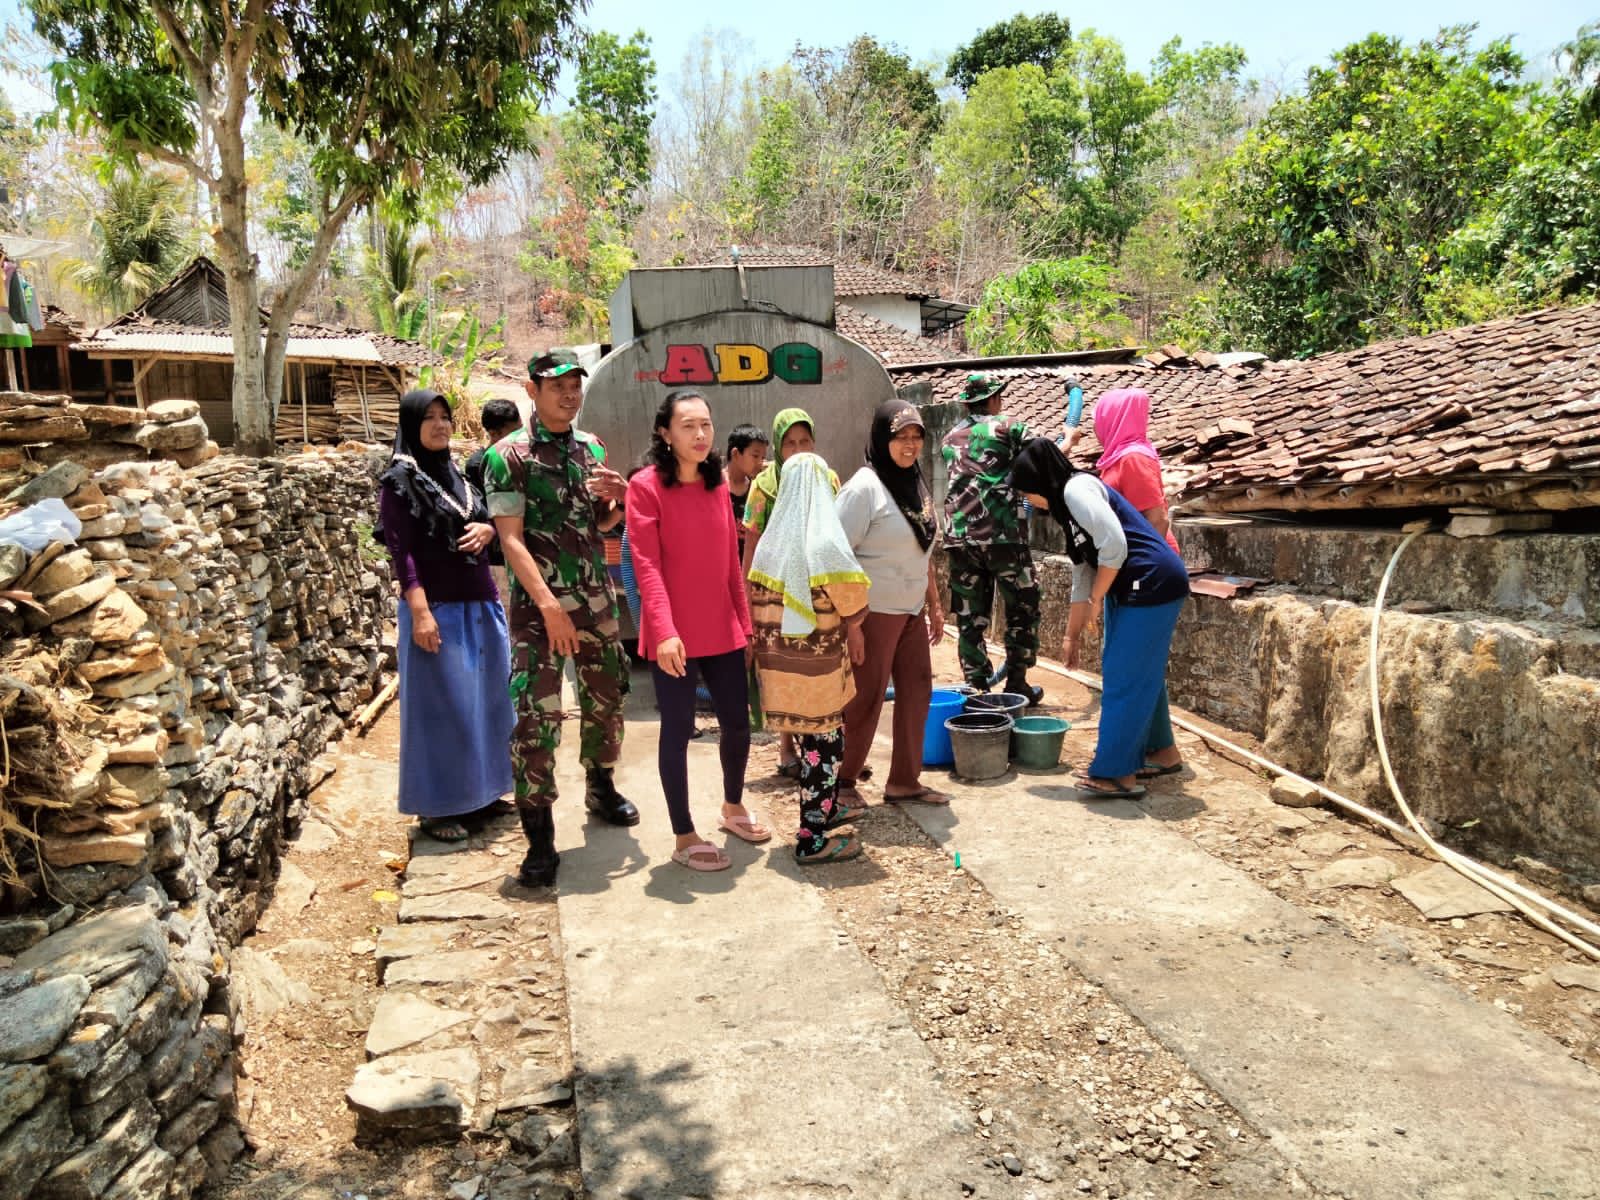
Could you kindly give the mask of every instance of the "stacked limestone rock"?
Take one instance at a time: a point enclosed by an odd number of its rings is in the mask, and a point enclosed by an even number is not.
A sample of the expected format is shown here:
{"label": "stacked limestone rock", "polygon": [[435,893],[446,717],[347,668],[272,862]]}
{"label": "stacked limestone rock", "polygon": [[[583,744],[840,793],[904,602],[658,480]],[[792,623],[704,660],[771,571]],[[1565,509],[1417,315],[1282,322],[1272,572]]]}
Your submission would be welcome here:
{"label": "stacked limestone rock", "polygon": [[236,1005],[228,987],[227,950],[254,926],[260,891],[271,882],[286,823],[300,817],[323,750],[373,688],[383,660],[381,630],[389,589],[363,557],[375,482],[361,453],[265,460],[217,458],[187,472],[172,462],[123,463],[94,474],[65,460],[0,505],[0,511],[53,496],[64,499],[84,525],[75,545],[52,544],[31,557],[0,547],[0,705],[11,766],[0,797],[0,1026],[0,1200],[16,1197],[188,1197],[204,1177],[222,1172],[241,1146],[229,1114]]}
{"label": "stacked limestone rock", "polygon": [[25,458],[48,466],[68,459],[91,469],[128,461],[166,458],[183,466],[195,466],[219,454],[217,444],[211,441],[197,403],[191,400],[165,400],[145,408],[75,403],[66,395],[0,392],[0,484],[5,483],[5,472],[17,472]]}

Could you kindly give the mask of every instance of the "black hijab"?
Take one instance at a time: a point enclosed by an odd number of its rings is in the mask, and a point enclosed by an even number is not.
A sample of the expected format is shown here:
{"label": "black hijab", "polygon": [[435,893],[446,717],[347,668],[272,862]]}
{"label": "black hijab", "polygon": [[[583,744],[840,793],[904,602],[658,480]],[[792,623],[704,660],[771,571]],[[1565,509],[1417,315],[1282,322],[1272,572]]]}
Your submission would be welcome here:
{"label": "black hijab", "polygon": [[875,471],[911,527],[921,549],[928,550],[938,532],[929,489],[917,462],[907,468],[898,466],[891,455],[890,444],[894,434],[911,425],[923,426],[922,418],[914,406],[904,400],[895,399],[884,402],[875,410],[865,457],[867,464]]}
{"label": "black hijab", "polygon": [[425,537],[454,550],[468,523],[489,521],[484,499],[468,484],[451,459],[448,449],[430,452],[421,445],[420,430],[432,402],[445,400],[438,390],[422,388],[409,391],[400,399],[398,426],[390,463],[380,482],[407,503],[410,512],[422,528]]}
{"label": "black hijab", "polygon": [[1050,514],[1065,532],[1068,557],[1074,562],[1096,564],[1097,556],[1092,540],[1072,517],[1065,500],[1064,489],[1068,481],[1077,471],[1054,441],[1044,436],[1030,440],[1013,461],[1008,478],[1009,486],[1016,492],[1042,495],[1048,500]]}

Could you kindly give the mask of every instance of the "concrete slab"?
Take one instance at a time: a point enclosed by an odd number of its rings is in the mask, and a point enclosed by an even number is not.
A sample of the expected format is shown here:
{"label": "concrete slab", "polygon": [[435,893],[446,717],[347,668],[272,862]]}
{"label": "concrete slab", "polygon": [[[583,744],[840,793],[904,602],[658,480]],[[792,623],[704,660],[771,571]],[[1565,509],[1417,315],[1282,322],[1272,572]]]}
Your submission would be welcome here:
{"label": "concrete slab", "polygon": [[1600,1196],[1600,1076],[1569,1058],[1559,1045],[1409,964],[1387,961],[1270,893],[1129,803],[1082,803],[1061,785],[1021,780],[1001,790],[961,788],[949,810],[911,808],[914,819],[1039,933],[1057,937],[1062,953],[1185,1059],[1319,1189],[1351,1196],[1405,1196],[1457,1200],[1487,1196]]}
{"label": "concrete slab", "polygon": [[[615,829],[582,819],[573,749],[563,748],[557,823],[562,860],[559,895],[572,1026],[583,1175],[589,1193],[597,1197],[739,1196],[744,1200],[853,1195],[879,1198],[960,1196],[960,1180],[983,1174],[962,1164],[966,1114],[940,1084],[935,1064],[860,952],[836,938],[815,878],[801,876],[782,837],[762,848],[733,843],[730,871],[697,875],[669,861],[673,844],[655,771],[653,712],[630,714],[627,751],[618,784],[639,806],[644,817],[637,829]],[[708,739],[690,746],[691,789],[703,834],[714,828],[720,784],[715,745]],[[786,831],[793,818],[786,805],[767,814],[774,828]],[[649,683],[639,677],[632,708],[648,708]]]}

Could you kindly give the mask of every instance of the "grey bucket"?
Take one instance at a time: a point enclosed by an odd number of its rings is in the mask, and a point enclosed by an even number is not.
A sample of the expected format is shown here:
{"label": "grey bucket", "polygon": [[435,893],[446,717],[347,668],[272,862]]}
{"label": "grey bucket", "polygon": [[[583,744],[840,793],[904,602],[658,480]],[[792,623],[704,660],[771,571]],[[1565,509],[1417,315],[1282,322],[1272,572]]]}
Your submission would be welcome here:
{"label": "grey bucket", "polygon": [[962,778],[976,780],[996,778],[1005,774],[1008,769],[1012,719],[1003,713],[977,713],[967,712],[948,718],[945,723],[953,748],[955,774]]}

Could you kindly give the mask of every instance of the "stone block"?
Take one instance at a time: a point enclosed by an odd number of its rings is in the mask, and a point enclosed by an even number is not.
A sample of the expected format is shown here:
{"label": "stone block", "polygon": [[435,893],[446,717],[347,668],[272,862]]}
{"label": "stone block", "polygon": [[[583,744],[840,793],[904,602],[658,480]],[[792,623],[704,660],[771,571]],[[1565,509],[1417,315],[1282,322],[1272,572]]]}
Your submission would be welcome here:
{"label": "stone block", "polygon": [[205,1098],[196,1101],[171,1118],[162,1126],[157,1138],[157,1144],[171,1155],[182,1155],[199,1141],[216,1124],[221,1112],[221,1106],[217,1101]]}
{"label": "stone block", "polygon": [[89,478],[89,470],[75,461],[64,460],[5,495],[6,507],[26,508],[45,499],[57,498],[66,499],[79,489]]}
{"label": "stone block", "polygon": [[221,1064],[226,1060],[232,1049],[229,1019],[219,1014],[204,1016],[174,1078],[167,1086],[155,1092],[152,1097],[161,1112],[174,1112],[186,1106],[201,1095]]}
{"label": "stone block", "polygon": [[[48,935],[50,931],[46,922],[41,918],[29,916],[0,918],[0,955],[9,956],[27,949]],[[4,989],[0,987],[0,996],[6,995]]]}
{"label": "stone block", "polygon": [[121,765],[160,765],[169,747],[169,736],[163,728],[111,746],[107,752],[110,763]]}
{"label": "stone block", "polygon": [[199,418],[201,410],[197,402],[190,399],[166,399],[151,404],[144,410],[148,419],[158,423],[170,423]]}
{"label": "stone block", "polygon": [[141,1098],[129,1106],[122,1115],[102,1130],[100,1136],[81,1151],[54,1167],[33,1192],[37,1200],[99,1200],[112,1180],[131,1162],[152,1144],[158,1124],[156,1112],[149,1102]]}
{"label": "stone block", "polygon": [[69,410],[78,416],[89,426],[99,430],[128,427],[145,423],[147,419],[146,412],[135,406],[73,403]]}
{"label": "stone block", "polygon": [[166,772],[160,766],[132,765],[109,766],[106,772],[110,778],[107,802],[122,808],[137,808],[159,801],[165,794],[168,784]]}
{"label": "stone block", "polygon": [[454,1049],[409,1055],[394,1055],[375,1060],[360,1067],[346,1095],[347,1104],[355,1112],[359,1138],[390,1137],[417,1141],[456,1138],[471,1125],[475,1112],[481,1072],[476,1056],[467,1048]]}
{"label": "stone block", "polygon": [[70,1034],[47,1062],[51,1070],[58,1077],[77,1082],[86,1079],[100,1067],[117,1041],[116,1031],[108,1025],[88,1025]]}
{"label": "stone block", "polygon": [[88,980],[79,974],[64,974],[43,981],[10,996],[0,1008],[0,1063],[21,1063],[48,1055],[60,1042],[74,1022],[91,989]]}
{"label": "stone block", "polygon": [[1324,867],[1306,874],[1304,881],[1307,891],[1324,890],[1339,887],[1353,887],[1374,888],[1386,885],[1398,874],[1399,868],[1390,860],[1376,856],[1337,860]]}
{"label": "stone block", "polygon": [[0,1066],[0,1134],[11,1128],[17,1121],[35,1108],[48,1092],[49,1071],[44,1065],[21,1064],[17,1065]]}
{"label": "stone block", "polygon": [[471,1019],[470,1014],[432,1003],[418,996],[404,993],[387,993],[380,998],[367,1033],[365,1048],[369,1060],[418,1044],[466,1023]]}
{"label": "stone block", "polygon": [[144,644],[127,646],[122,653],[91,659],[79,665],[77,672],[86,682],[93,683],[101,679],[156,669],[167,661],[167,657],[160,643],[153,640]]}
{"label": "stone block", "polygon": [[62,636],[85,636],[98,643],[122,643],[134,637],[148,622],[148,616],[132,597],[119,589],[112,591],[90,610],[56,623],[53,627],[55,634]]}
{"label": "stone block", "polygon": [[1290,776],[1280,776],[1273,781],[1268,794],[1272,800],[1279,804],[1294,808],[1316,807],[1322,803],[1322,796],[1309,782],[1300,780]]}
{"label": "stone block", "polygon": [[28,559],[27,553],[19,546],[11,543],[2,543],[0,547],[0,589],[9,589],[19,578],[27,567]]}
{"label": "stone block", "polygon": [[36,598],[44,597],[85,582],[93,576],[95,570],[94,559],[81,548],[64,552],[37,574],[29,586]]}
{"label": "stone block", "polygon": [[113,863],[134,864],[144,862],[149,850],[151,837],[148,832],[121,834],[100,833],[78,836],[45,835],[40,841],[45,861],[56,867],[67,867],[93,863]]}
{"label": "stone block", "polygon": [[136,967],[147,958],[154,957],[164,964],[167,959],[167,941],[164,929],[151,910],[140,904],[107,910],[85,918],[52,935],[17,958],[15,965],[22,969],[41,969],[57,975],[76,974],[83,975],[91,986],[98,987]]}
{"label": "stone block", "polygon": [[163,1195],[174,1174],[176,1161],[169,1153],[157,1146],[152,1146],[122,1172],[101,1195],[100,1200],[150,1200]]}
{"label": "stone block", "polygon": [[111,593],[116,585],[115,577],[108,571],[102,574],[94,575],[80,583],[63,589],[41,601],[46,612],[42,618],[30,618],[30,625],[52,624],[66,619],[98,603]]}
{"label": "stone block", "polygon": [[153,693],[175,678],[177,673],[176,667],[170,661],[150,670],[128,675],[105,678],[96,682],[93,686],[94,693],[107,699],[120,700]]}
{"label": "stone block", "polygon": [[71,413],[62,412],[58,414],[17,421],[0,421],[0,444],[23,444],[40,442],[59,443],[82,441],[88,438],[88,432],[81,418]]}
{"label": "stone block", "polygon": [[68,1118],[68,1105],[65,1095],[55,1095],[46,1100],[0,1135],[0,1196],[7,1200],[22,1200],[35,1194],[33,1190],[38,1181],[65,1155],[72,1151],[80,1143]]}
{"label": "stone block", "polygon": [[190,449],[200,446],[207,440],[208,431],[203,420],[196,415],[189,418],[164,424],[148,424],[138,427],[134,432],[134,442],[148,451],[160,453]]}

